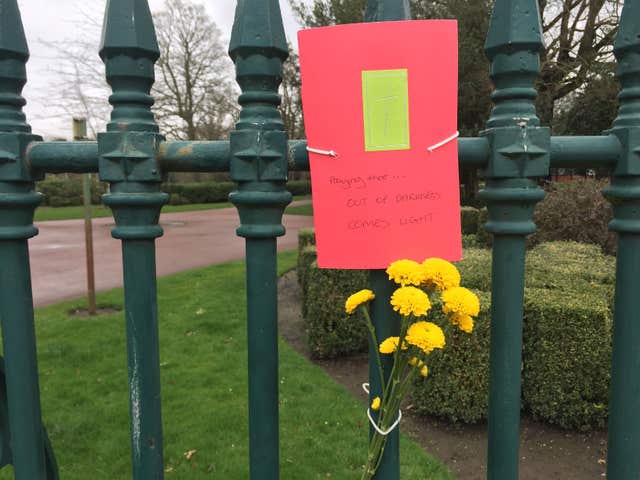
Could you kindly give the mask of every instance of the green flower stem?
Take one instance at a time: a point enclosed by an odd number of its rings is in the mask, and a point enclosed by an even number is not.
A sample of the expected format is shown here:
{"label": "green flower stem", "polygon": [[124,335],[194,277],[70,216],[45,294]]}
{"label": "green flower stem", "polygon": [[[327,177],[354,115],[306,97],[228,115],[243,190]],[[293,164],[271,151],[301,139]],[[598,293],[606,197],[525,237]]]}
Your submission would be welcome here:
{"label": "green flower stem", "polygon": [[[399,410],[402,399],[406,393],[413,377],[415,376],[416,369],[408,365],[408,359],[409,355],[404,354],[401,347],[408,327],[409,317],[403,317],[401,332],[399,339],[398,348],[395,353],[394,363],[388,384],[383,387],[385,392],[384,399],[381,404],[378,424],[378,428],[385,431],[395,422],[399,414]],[[367,462],[365,469],[363,473],[362,480],[367,480],[371,479],[379,467],[383,456],[386,445],[387,437],[376,432],[371,440]]]}
{"label": "green flower stem", "polygon": [[[390,373],[389,383],[393,383],[397,379],[398,375],[397,371],[399,363],[398,359],[401,353],[404,340],[408,326],[410,316],[402,316],[401,330],[400,334],[397,348],[394,354],[394,360],[391,375]],[[387,400],[389,396],[389,392],[387,390],[387,394],[383,398],[383,404],[387,404]]]}
{"label": "green flower stem", "polygon": [[363,309],[367,327],[369,331],[374,347],[375,346],[374,350],[379,372],[380,382],[383,390],[382,393],[382,398],[385,398],[385,395],[387,386],[384,381],[383,373],[383,369],[380,356],[379,349],[379,345],[375,331],[375,329],[372,323],[369,313],[368,308],[365,306]]}
{"label": "green flower stem", "polygon": [[[417,372],[416,368],[411,367],[408,373],[403,379],[405,368],[403,368],[402,374],[400,374],[397,382],[394,382],[394,391],[397,387],[397,393],[392,392],[389,405],[384,408],[384,420],[380,422],[379,428],[386,431],[396,420],[399,414],[400,407],[402,400],[408,391],[408,389]],[[386,444],[386,437],[376,433],[375,436],[380,437],[380,450],[377,456],[377,460],[373,472],[377,471],[383,457]],[[390,412],[392,414],[390,419],[389,416]]]}

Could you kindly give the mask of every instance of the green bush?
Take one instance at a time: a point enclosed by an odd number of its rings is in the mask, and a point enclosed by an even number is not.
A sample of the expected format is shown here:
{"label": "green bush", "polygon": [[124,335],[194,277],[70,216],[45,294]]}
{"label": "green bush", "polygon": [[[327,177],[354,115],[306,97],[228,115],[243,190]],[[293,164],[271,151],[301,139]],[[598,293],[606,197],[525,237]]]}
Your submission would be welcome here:
{"label": "green bush", "polygon": [[478,218],[479,212],[476,208],[468,206],[461,206],[461,229],[463,235],[476,234],[478,229]]}
{"label": "green bush", "polygon": [[318,358],[333,358],[365,351],[368,347],[368,337],[364,319],[360,311],[353,315],[346,315],[344,308],[345,302],[349,295],[369,286],[368,272],[360,270],[319,269],[314,261],[306,276],[307,287],[306,296],[306,322],[309,346],[313,357]]}
{"label": "green bush", "polygon": [[169,204],[172,205],[186,205],[190,203],[188,199],[180,194],[179,194],[174,193],[170,194]]}
{"label": "green bush", "polygon": [[608,230],[608,224],[613,215],[610,203],[602,196],[601,192],[608,182],[603,180],[583,179],[571,182],[552,184],[543,200],[536,207],[534,218],[538,231],[529,238],[532,244],[551,241],[568,240],[594,244],[600,246],[605,253],[614,254],[616,246],[614,234]]}
{"label": "green bush", "polygon": [[611,314],[607,298],[589,288],[582,292],[571,291],[530,289],[525,296],[523,370],[523,407],[536,418],[567,428],[585,429],[605,426],[608,412],[608,397],[610,380],[611,340]]}
{"label": "green bush", "polygon": [[492,246],[492,234],[485,230],[485,225],[488,219],[488,209],[485,207],[478,211],[478,216],[477,235],[477,242],[479,246]]}
{"label": "green bush", "polygon": [[[533,288],[525,291],[523,346],[523,409],[530,412],[537,419],[567,428],[589,429],[605,426],[608,411],[609,369],[611,353],[611,312],[604,290],[564,291]],[[490,294],[477,291],[481,301],[481,311],[472,334],[468,335],[451,326],[444,326],[448,344],[443,350],[432,353],[429,362],[430,374],[424,381],[420,381],[414,386],[413,399],[418,412],[441,417],[454,422],[474,423],[486,419],[488,403],[488,377],[490,334]],[[442,314],[434,309],[438,323],[442,324]]]}
{"label": "green bush", "polygon": [[[573,242],[551,242],[538,245],[527,252],[526,261],[525,286],[531,288],[555,289],[584,291],[585,288],[594,288],[604,295],[611,296],[615,282],[615,259],[602,253],[598,246]],[[463,253],[463,259],[455,263],[461,274],[465,287],[486,291],[491,291],[491,251],[483,248],[464,248]]]}
{"label": "green bush", "polygon": [[298,232],[298,250],[299,252],[307,246],[316,244],[315,233],[315,228],[301,228]]}
{"label": "green bush", "polygon": [[[539,419],[565,427],[586,429],[603,425],[607,415],[608,374],[611,351],[611,307],[615,277],[615,259],[602,253],[598,246],[569,242],[551,242],[535,246],[527,255],[525,286],[523,368],[523,407]],[[476,422],[486,418],[487,402],[491,273],[491,251],[481,248],[465,248],[462,261],[456,263],[461,273],[463,285],[476,291],[480,297],[482,306],[473,335],[468,335],[447,324],[436,304],[432,314],[438,323],[444,323],[447,336],[447,348],[433,353],[430,359],[430,376],[415,387],[414,402],[419,412],[442,417],[452,421]],[[324,358],[342,356],[366,350],[368,338],[362,318],[346,316],[343,312],[344,301],[348,295],[368,285],[362,272],[318,269],[312,265],[303,281],[307,290],[305,303],[310,346],[315,356]],[[309,231],[302,235],[305,255],[312,255],[313,234]],[[310,257],[302,261],[308,264]]]}
{"label": "green bush", "polygon": [[[175,205],[227,202],[230,193],[236,189],[236,184],[232,182],[193,182],[189,183],[167,183],[162,186],[163,191],[170,194],[170,204]],[[81,175],[72,175],[67,178],[51,176],[37,184],[37,190],[45,195],[44,205],[55,207],[82,205],[83,187],[83,180]],[[287,187],[293,195],[307,195],[311,193],[310,180],[299,180],[288,182]],[[92,175],[92,204],[101,204],[101,197],[107,190],[107,183],[100,182],[96,175]]]}
{"label": "green bush", "polygon": [[437,416],[456,422],[474,423],[486,419],[488,404],[489,365],[490,321],[490,294],[476,290],[481,302],[481,309],[472,334],[465,333],[450,325],[441,311],[439,305],[434,305],[430,317],[444,329],[447,343],[444,349],[431,354],[427,363],[429,367],[429,375],[424,379],[419,380],[414,387],[412,395],[414,405],[419,413]]}
{"label": "green bush", "polygon": [[558,241],[539,244],[527,252],[526,275],[526,286],[534,288],[559,289],[565,290],[569,289],[583,291],[590,287],[599,287],[611,292],[615,282],[615,259],[602,253],[598,245],[566,241]]}
{"label": "green bush", "polygon": [[491,251],[485,248],[467,248],[463,250],[463,259],[454,263],[460,272],[462,279],[462,285],[468,288],[483,291],[491,291]]}
{"label": "green bush", "polygon": [[180,202],[174,204],[187,204],[210,203],[226,202],[230,193],[236,189],[236,185],[232,182],[200,182],[196,183],[167,183],[162,186],[164,192],[169,193],[171,202],[175,201]]}
{"label": "green bush", "polygon": [[[43,205],[53,207],[76,206],[83,204],[83,177],[80,175],[72,175],[67,178],[62,177],[50,176],[44,180],[37,183],[36,190],[44,194],[44,198]],[[91,180],[91,200],[92,204],[101,204],[101,196],[105,193],[107,188],[105,183],[99,181],[96,175],[92,175]]]}
{"label": "green bush", "polygon": [[311,184],[310,180],[292,180],[287,182],[287,189],[293,196],[310,195],[311,193]]}
{"label": "green bush", "polygon": [[302,313],[303,317],[307,317],[307,289],[308,283],[306,280],[307,276],[312,264],[317,260],[317,253],[315,245],[307,245],[299,252],[298,257],[297,270],[298,282],[300,286]]}
{"label": "green bush", "polygon": [[468,235],[462,235],[462,245],[463,249],[470,248],[476,248],[477,246],[477,239],[476,235],[472,234]]}

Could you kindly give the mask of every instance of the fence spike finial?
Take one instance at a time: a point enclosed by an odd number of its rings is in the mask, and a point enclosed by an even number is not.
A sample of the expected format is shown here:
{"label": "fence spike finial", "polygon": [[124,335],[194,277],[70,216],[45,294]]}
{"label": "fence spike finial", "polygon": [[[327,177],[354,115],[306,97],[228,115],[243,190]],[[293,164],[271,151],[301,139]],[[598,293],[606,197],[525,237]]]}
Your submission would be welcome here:
{"label": "fence spike finial", "polygon": [[29,53],[17,0],[0,0],[0,131],[7,132],[31,132],[31,128],[26,121],[26,116],[21,109],[27,103],[22,95],[22,90],[27,81],[26,72],[26,63],[29,57]]}
{"label": "fence spike finial", "polygon": [[230,194],[229,199],[238,209],[240,225],[235,232],[246,239],[247,277],[247,295],[251,300],[247,311],[249,419],[249,439],[250,478],[279,479],[279,445],[277,305],[276,276],[276,237],[284,235],[285,229],[282,223],[283,212],[292,197],[286,189],[288,174],[288,148],[284,124],[278,107],[281,100],[278,89],[282,79],[283,62],[288,57],[288,49],[278,0],[238,0],[229,51],[236,68],[236,78],[242,92],[238,100],[242,108],[235,130],[230,135],[230,174],[238,189]]}
{"label": "fence spike finial", "polygon": [[494,81],[495,89],[492,95],[495,105],[488,122],[488,127],[511,126],[524,122],[529,126],[538,126],[539,122],[534,103],[537,96],[534,84],[540,70],[540,53],[544,48],[539,10],[537,0],[496,0],[485,45],[486,54],[491,61],[491,77]]}
{"label": "fence spike finial", "polygon": [[518,479],[519,453],[523,309],[526,236],[536,231],[533,215],[535,206],[544,196],[544,191],[538,187],[537,178],[549,176],[551,139],[549,127],[541,127],[535,104],[537,94],[535,83],[540,70],[540,53],[543,48],[542,31],[537,0],[496,0],[485,45],[485,51],[491,62],[491,75],[494,85],[492,96],[494,106],[482,136],[487,139],[490,150],[489,161],[485,170],[486,186],[478,195],[487,203],[489,217],[484,229],[493,234],[493,248],[494,268],[492,277],[490,379],[488,426],[487,478]]}
{"label": "fence spike finial", "polygon": [[288,57],[288,48],[278,0],[238,0],[232,32],[229,50],[230,56],[234,60],[245,51],[252,51],[256,52],[261,49],[274,52],[283,60]]}
{"label": "fence spike finial", "polygon": [[109,100],[113,107],[111,121],[107,127],[107,131],[136,131],[159,132],[151,110],[154,101],[149,92],[155,80],[154,65],[160,54],[152,18],[147,0],[108,0],[105,15],[100,54],[105,63],[107,81],[112,86],[113,94]]}
{"label": "fence spike finial", "polygon": [[368,0],[367,3],[365,13],[365,22],[392,21],[408,20],[411,19],[411,10],[409,0]]}
{"label": "fence spike finial", "polygon": [[615,55],[619,63],[616,77],[621,81],[622,88],[619,96],[620,104],[618,115],[614,122],[613,127],[640,126],[640,15],[640,2],[625,2],[622,12],[614,48]]}

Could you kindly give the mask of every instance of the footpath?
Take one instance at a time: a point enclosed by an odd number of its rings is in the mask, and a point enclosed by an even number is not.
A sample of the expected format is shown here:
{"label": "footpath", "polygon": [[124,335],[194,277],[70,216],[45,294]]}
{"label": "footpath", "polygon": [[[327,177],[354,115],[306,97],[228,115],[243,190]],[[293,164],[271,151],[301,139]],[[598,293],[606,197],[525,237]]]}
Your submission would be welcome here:
{"label": "footpath", "polygon": [[[245,252],[245,240],[236,235],[235,230],[239,223],[239,218],[235,208],[218,209],[161,214],[160,222],[165,234],[156,241],[157,259],[157,276],[165,276],[186,270],[244,258]],[[35,306],[41,306],[86,295],[86,268],[83,220],[37,222],[40,233],[29,241],[34,302]],[[123,286],[121,242],[111,237],[113,218],[93,219],[93,231],[96,278],[96,290],[101,291]],[[285,215],[283,222],[287,231],[286,236],[278,238],[278,251],[296,248],[299,228],[312,227],[312,216]],[[293,203],[297,205],[310,203],[309,199]]]}

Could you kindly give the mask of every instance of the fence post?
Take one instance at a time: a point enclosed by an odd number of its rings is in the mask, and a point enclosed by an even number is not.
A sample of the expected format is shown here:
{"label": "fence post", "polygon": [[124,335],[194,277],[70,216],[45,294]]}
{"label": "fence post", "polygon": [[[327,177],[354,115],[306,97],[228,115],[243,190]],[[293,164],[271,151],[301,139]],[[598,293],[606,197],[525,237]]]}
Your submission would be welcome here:
{"label": "fence post", "polygon": [[109,100],[113,108],[107,132],[98,134],[100,180],[111,182],[111,193],[103,197],[104,203],[112,209],[116,224],[111,236],[122,240],[125,297],[133,477],[138,480],[163,478],[163,465],[156,276],[155,239],[164,233],[158,223],[161,207],[168,201],[168,195],[160,191],[162,178],[157,158],[158,146],[163,139],[151,111],[153,100],[149,93],[154,80],[154,64],[160,55],[147,0],[108,0],[100,54],[106,66],[106,78],[114,91]]}
{"label": "fence post", "polygon": [[35,338],[33,306],[28,247],[28,239],[36,235],[38,231],[32,223],[35,209],[41,200],[41,195],[34,192],[34,181],[38,179],[33,176],[25,160],[25,153],[28,143],[42,139],[32,134],[22,109],[26,102],[21,93],[26,81],[26,64],[29,54],[18,7],[16,0],[0,0],[0,112],[0,313],[4,351],[12,457],[17,480],[44,480],[46,475]]}
{"label": "fence post", "polygon": [[279,478],[277,284],[276,238],[285,234],[281,216],[292,197],[285,187],[287,178],[287,140],[282,119],[277,108],[280,103],[278,88],[281,81],[283,61],[289,56],[278,0],[238,0],[229,51],[236,66],[237,77],[242,93],[238,99],[242,108],[239,120],[230,138],[231,177],[237,184],[237,190],[230,195],[230,200],[238,209],[241,224],[236,233],[246,239],[247,285],[247,307],[250,474],[251,480],[275,480]]}
{"label": "fence post", "polygon": [[[389,301],[397,285],[389,280],[385,270],[370,270],[370,285],[376,296],[371,307],[371,316],[377,339],[382,340],[391,336],[398,336],[400,323],[399,316],[393,309]],[[365,15],[365,22],[411,20],[411,12],[408,0],[367,0]],[[398,480],[400,476],[399,447],[399,436],[400,426],[389,434],[383,455],[378,469],[373,478],[379,480]],[[378,373],[378,368],[373,351],[379,347],[369,340],[369,380],[370,386],[369,405],[374,398],[382,395],[382,387]],[[393,357],[383,355],[381,359],[384,372],[384,381],[387,382],[393,366]],[[378,420],[378,412],[373,412],[374,421]],[[370,438],[376,431],[370,426]]]}
{"label": "fence post", "polygon": [[485,172],[488,186],[479,194],[488,204],[489,216],[486,228],[493,236],[490,377],[489,410],[488,480],[518,480],[522,344],[522,325],[524,285],[525,240],[527,235],[534,232],[533,213],[535,205],[544,195],[534,179],[548,175],[550,159],[550,130],[540,126],[534,103],[537,93],[533,86],[540,69],[539,53],[543,47],[538,4],[536,0],[496,0],[485,47],[487,55],[491,61],[491,74],[495,87],[493,94],[494,107],[483,135],[488,141],[491,149],[488,167]]}
{"label": "fence post", "polygon": [[608,228],[618,233],[617,248],[617,261],[610,408],[608,443],[607,479],[612,480],[623,480],[640,477],[640,414],[640,339],[640,299],[637,290],[640,267],[640,161],[638,157],[640,149],[640,5],[636,2],[625,2],[617,35],[614,52],[619,62],[617,75],[622,85],[619,112],[610,133],[617,137],[622,147],[622,153],[614,170],[611,184],[604,192],[613,205],[614,217]]}

